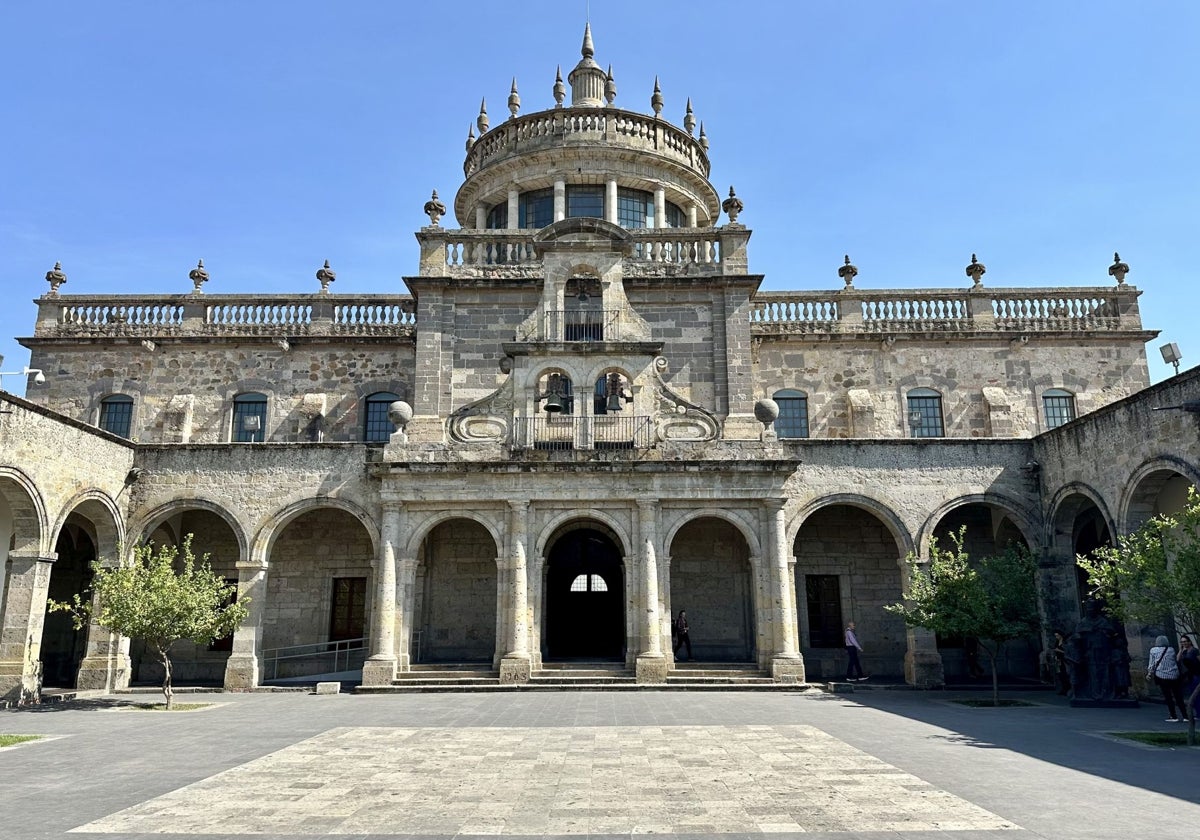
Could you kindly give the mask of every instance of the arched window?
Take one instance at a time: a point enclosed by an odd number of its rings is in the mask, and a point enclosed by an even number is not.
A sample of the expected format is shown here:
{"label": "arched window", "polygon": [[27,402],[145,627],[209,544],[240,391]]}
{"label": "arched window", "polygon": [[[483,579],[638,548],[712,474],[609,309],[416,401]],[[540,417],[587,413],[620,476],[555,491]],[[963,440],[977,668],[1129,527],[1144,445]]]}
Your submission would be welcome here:
{"label": "arched window", "polygon": [[392,403],[401,399],[397,394],[390,392],[378,392],[370,395],[365,399],[364,414],[363,440],[369,442],[386,442],[396,429],[388,417],[389,408]]}
{"label": "arched window", "polygon": [[604,579],[599,574],[580,574],[573,580],[569,592],[607,592],[608,588]]}
{"label": "arched window", "polygon": [[615,372],[609,372],[600,376],[595,383],[593,402],[593,415],[602,415],[622,411],[624,406],[632,400],[632,396],[627,379],[622,374]]}
{"label": "arched window", "polygon": [[[539,391],[537,395],[539,407],[546,415],[572,415],[574,410],[574,403],[573,384],[569,376],[564,373],[556,372],[541,375],[539,382]],[[557,406],[557,411],[553,408],[547,410],[547,406]]]}
{"label": "arched window", "polygon": [[99,427],[104,430],[128,439],[131,433],[133,402],[132,397],[122,394],[114,394],[103,399],[100,404]]}
{"label": "arched window", "polygon": [[266,395],[256,392],[249,392],[234,396],[231,436],[232,442],[263,442],[265,438],[267,403]]}
{"label": "arched window", "polygon": [[774,425],[775,433],[781,438],[809,438],[809,427],[807,397],[804,392],[793,389],[783,389],[775,393],[772,398],[778,404],[780,411],[779,416]]}
{"label": "arched window", "polygon": [[944,427],[942,409],[942,398],[939,392],[926,388],[917,388],[909,391],[907,395],[907,422],[913,438],[944,437]]}
{"label": "arched window", "polygon": [[1074,394],[1062,389],[1049,389],[1043,392],[1043,403],[1046,429],[1054,429],[1077,418]]}

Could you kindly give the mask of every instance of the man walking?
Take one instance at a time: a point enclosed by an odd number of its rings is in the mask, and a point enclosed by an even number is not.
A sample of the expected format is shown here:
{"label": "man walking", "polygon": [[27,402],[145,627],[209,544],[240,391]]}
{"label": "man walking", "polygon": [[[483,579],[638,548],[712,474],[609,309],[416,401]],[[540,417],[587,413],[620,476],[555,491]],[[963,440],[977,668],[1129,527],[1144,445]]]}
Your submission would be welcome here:
{"label": "man walking", "polygon": [[680,648],[685,646],[687,651],[687,660],[693,660],[692,647],[690,640],[689,627],[685,610],[680,610],[677,618],[673,623],[673,652],[678,655]]}
{"label": "man walking", "polygon": [[855,634],[855,622],[851,621],[847,625],[844,636],[845,647],[848,655],[848,661],[846,677],[847,681],[862,681],[868,678],[864,673],[859,658],[859,654],[863,650]]}

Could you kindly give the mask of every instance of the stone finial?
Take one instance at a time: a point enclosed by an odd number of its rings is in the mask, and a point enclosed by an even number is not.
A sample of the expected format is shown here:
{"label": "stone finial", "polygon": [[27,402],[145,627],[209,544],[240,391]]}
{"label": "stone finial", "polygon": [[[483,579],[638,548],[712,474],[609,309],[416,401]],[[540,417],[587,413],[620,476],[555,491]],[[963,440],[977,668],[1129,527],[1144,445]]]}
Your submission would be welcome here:
{"label": "stone finial", "polygon": [[982,287],[982,276],[986,273],[986,269],[985,265],[979,262],[975,253],[972,253],[971,262],[965,269],[966,275],[970,277],[973,281],[973,287],[978,288]]}
{"label": "stone finial", "polygon": [[704,125],[701,120],[699,128],[699,137],[698,142],[702,149],[707,152],[709,148],[709,140],[705,132]]}
{"label": "stone finial", "polygon": [[476,123],[481,135],[487,132],[490,123],[486,109],[486,99],[484,98],[481,102],[481,106],[480,113],[476,121]]}
{"label": "stone finial", "polygon": [[436,190],[433,189],[431,199],[424,204],[424,212],[431,218],[431,225],[435,227],[439,226],[440,218],[447,213],[447,207],[440,201]]}
{"label": "stone finial", "polygon": [[617,89],[612,72],[612,67],[610,63],[606,72],[606,76],[604,96],[608,106],[612,106],[617,94]]}
{"label": "stone finial", "polygon": [[469,152],[475,143],[474,126],[469,126],[468,136],[465,143],[465,149]]}
{"label": "stone finial", "polygon": [[329,284],[336,280],[336,272],[331,269],[329,260],[325,260],[322,268],[318,269],[315,275],[321,285],[320,294],[329,294]]}
{"label": "stone finial", "polygon": [[683,122],[684,127],[689,135],[693,134],[696,124],[696,120],[694,115],[690,97],[688,97],[686,105],[686,110]]}
{"label": "stone finial", "polygon": [[1117,285],[1124,285],[1126,275],[1131,270],[1128,264],[1121,261],[1118,253],[1114,252],[1114,263],[1108,268],[1108,274],[1115,278]]}
{"label": "stone finial", "polygon": [[744,208],[744,203],[737,197],[733,186],[731,186],[729,192],[729,197],[723,201],[722,208],[728,216],[730,224],[736,224],[738,215]]}
{"label": "stone finial", "polygon": [[594,46],[590,29],[590,21],[585,23],[585,31],[581,51],[582,58],[593,58],[595,53]]}
{"label": "stone finial", "polygon": [[202,286],[209,280],[209,274],[204,267],[203,260],[199,259],[196,267],[189,272],[189,278],[194,284],[193,294],[203,294]]}
{"label": "stone finial", "polygon": [[658,75],[655,78],[653,93],[651,99],[651,105],[656,118],[660,116],[664,106],[664,100],[662,95]]}
{"label": "stone finial", "polygon": [[846,289],[853,289],[853,278],[857,275],[858,271],[857,267],[852,264],[848,255],[845,255],[844,264],[838,268],[838,276],[844,280]]}
{"label": "stone finial", "polygon": [[556,79],[553,88],[553,94],[556,104],[555,108],[562,108],[566,94],[566,89],[561,74],[561,64],[556,69]]}
{"label": "stone finial", "polygon": [[513,77],[511,89],[507,102],[511,117],[514,118],[518,115],[521,103],[517,88],[515,77]]}
{"label": "stone finial", "polygon": [[58,296],[58,289],[67,282],[67,278],[65,274],[61,269],[61,262],[56,261],[54,267],[46,273],[45,278],[50,284],[49,296],[54,297]]}

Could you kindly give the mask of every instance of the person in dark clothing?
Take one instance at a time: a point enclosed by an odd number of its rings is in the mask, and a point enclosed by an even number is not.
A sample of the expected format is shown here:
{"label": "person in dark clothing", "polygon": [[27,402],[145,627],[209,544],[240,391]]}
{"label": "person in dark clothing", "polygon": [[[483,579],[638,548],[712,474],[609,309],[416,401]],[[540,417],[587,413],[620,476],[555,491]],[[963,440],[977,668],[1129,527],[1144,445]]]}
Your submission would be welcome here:
{"label": "person in dark clothing", "polygon": [[844,634],[844,643],[848,657],[846,681],[862,681],[867,679],[858,656],[863,649],[857,638],[855,631],[855,622],[849,621]]}
{"label": "person in dark clothing", "polygon": [[1055,679],[1058,695],[1069,695],[1071,687],[1070,676],[1067,665],[1065,646],[1066,640],[1062,632],[1055,631],[1054,647],[1053,651],[1055,666]]}
{"label": "person in dark clothing", "polygon": [[692,661],[693,655],[689,632],[689,625],[687,619],[685,610],[680,610],[678,616],[673,623],[673,651],[677,656],[681,647],[686,646],[687,652],[687,659]]}
{"label": "person in dark clothing", "polygon": [[985,674],[984,669],[981,667],[979,659],[979,641],[977,637],[970,636],[964,638],[964,655],[967,667],[968,677],[973,680],[982,678]]}
{"label": "person in dark clothing", "polygon": [[[1200,653],[1188,635],[1180,635],[1180,648],[1177,658],[1182,686],[1182,695],[1185,705],[1200,683]],[[1191,705],[1191,716],[1196,717],[1197,707],[1200,703],[1200,698]],[[1187,716],[1187,708],[1183,716]]]}

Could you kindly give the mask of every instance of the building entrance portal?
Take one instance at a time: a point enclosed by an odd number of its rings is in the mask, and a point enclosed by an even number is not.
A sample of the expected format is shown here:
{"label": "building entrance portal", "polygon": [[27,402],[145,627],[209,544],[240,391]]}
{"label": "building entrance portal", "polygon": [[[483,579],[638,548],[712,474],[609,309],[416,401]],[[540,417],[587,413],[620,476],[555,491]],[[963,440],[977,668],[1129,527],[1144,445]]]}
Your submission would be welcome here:
{"label": "building entrance portal", "polygon": [[545,583],[546,623],[545,630],[546,658],[552,660],[623,660],[625,644],[624,597],[624,575],[619,550],[610,537],[597,530],[584,528],[566,533],[555,542],[549,553]]}

